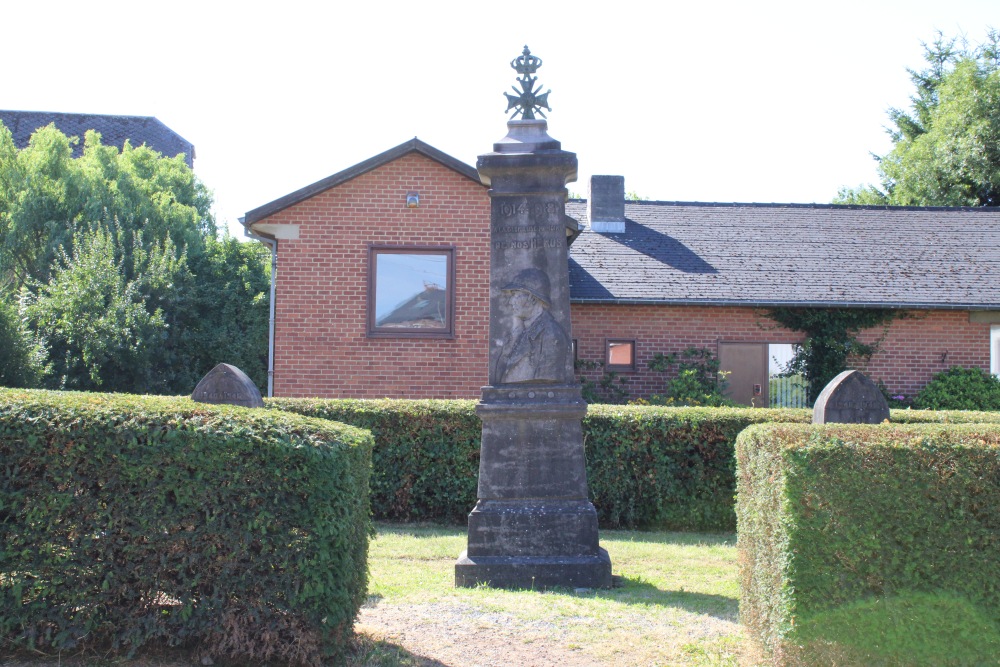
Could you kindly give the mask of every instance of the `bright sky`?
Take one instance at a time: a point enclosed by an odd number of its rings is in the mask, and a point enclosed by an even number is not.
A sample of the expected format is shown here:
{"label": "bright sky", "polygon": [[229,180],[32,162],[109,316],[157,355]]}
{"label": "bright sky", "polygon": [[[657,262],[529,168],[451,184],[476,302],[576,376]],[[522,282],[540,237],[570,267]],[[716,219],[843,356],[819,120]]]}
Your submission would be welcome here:
{"label": "bright sky", "polygon": [[887,108],[908,106],[912,88],[905,69],[923,67],[921,41],[932,41],[936,30],[981,41],[987,27],[1000,27],[997,0],[904,0],[636,2],[449,2],[343,2],[174,0],[170,2],[8,2],[0,12],[0,109],[155,116],[196,146],[195,172],[214,191],[219,222],[241,235],[236,219],[247,211],[416,137],[471,165],[506,133],[505,98],[517,75],[508,65],[526,43],[544,62],[537,78],[550,94],[549,133],[580,158],[579,180],[569,188],[585,197],[590,174],[623,174],[627,189],[647,198],[684,201],[829,202],[839,188],[877,180],[871,153],[887,152]]}

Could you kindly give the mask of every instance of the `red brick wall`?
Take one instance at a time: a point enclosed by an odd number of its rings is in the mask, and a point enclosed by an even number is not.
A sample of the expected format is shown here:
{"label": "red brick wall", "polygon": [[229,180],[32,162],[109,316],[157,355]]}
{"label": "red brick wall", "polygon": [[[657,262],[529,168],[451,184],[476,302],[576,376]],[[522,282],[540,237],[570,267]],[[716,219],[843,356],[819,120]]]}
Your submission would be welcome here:
{"label": "red brick wall", "polygon": [[[274,395],[290,397],[339,397],[476,398],[487,381],[489,202],[486,188],[417,153],[409,154],[273,215],[261,222],[300,224],[298,240],[279,240],[275,328]],[[366,315],[368,248],[370,244],[455,246],[455,339],[373,338],[366,337]],[[408,209],[405,204],[406,193],[413,191],[420,193],[420,208]]]}
{"label": "red brick wall", "polygon": [[[486,188],[417,153],[412,153],[273,215],[261,222],[299,224],[299,239],[279,241],[276,302],[274,392],[278,396],[338,397],[477,398],[487,381],[489,204]],[[800,343],[801,335],[783,329],[753,308],[698,306],[637,306],[572,304],[572,325],[580,360],[604,360],[606,338],[636,340],[636,371],[623,374],[632,399],[664,391],[665,376],[647,370],[648,361],[657,353],[679,352],[689,347],[707,348],[717,353],[719,342]],[[454,246],[456,271],[455,339],[371,338],[366,336],[368,246],[372,245]],[[971,324],[965,311],[926,311],[892,323],[878,353],[863,369],[871,378],[883,380],[892,392],[914,395],[934,374],[953,365],[989,367],[989,324]],[[420,192],[420,208],[405,208],[405,194],[412,191]],[[882,335],[882,330],[866,332],[861,339],[869,343]],[[599,380],[602,371],[589,371],[589,378]]]}
{"label": "red brick wall", "polygon": [[[649,370],[647,365],[655,354],[680,352],[689,347],[706,348],[717,354],[719,342],[798,343],[802,340],[801,334],[786,330],[767,318],[762,311],[749,308],[698,306],[635,306],[572,304],[573,337],[577,340],[579,359],[604,361],[606,338],[636,339],[636,368],[634,372],[619,372],[619,376],[628,378],[627,389],[631,398],[645,397],[664,390],[666,376]],[[970,323],[968,311],[915,311],[910,317],[892,322],[877,354],[866,365],[857,360],[856,366],[876,381],[881,379],[892,392],[913,395],[936,373],[955,365],[989,369],[990,325]],[[883,336],[883,328],[862,332],[861,341],[871,343]],[[592,380],[598,381],[604,371],[594,370],[583,373]]]}
{"label": "red brick wall", "polygon": [[[968,311],[910,311],[909,316],[892,322],[886,336],[879,346],[880,350],[862,370],[874,379],[883,379],[890,391],[913,396],[936,374],[953,366],[990,368],[990,324],[970,323]],[[863,342],[870,343],[882,338],[882,328],[865,332],[860,338]]]}

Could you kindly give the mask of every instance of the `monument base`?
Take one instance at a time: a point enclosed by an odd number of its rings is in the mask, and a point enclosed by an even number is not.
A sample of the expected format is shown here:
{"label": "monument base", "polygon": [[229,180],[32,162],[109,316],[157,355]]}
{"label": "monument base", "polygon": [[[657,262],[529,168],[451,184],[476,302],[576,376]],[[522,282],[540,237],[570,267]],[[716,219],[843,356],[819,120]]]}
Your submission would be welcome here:
{"label": "monument base", "polygon": [[482,584],[497,588],[539,590],[554,587],[589,588],[608,588],[612,587],[611,560],[606,550],[600,547],[598,555],[573,557],[565,556],[531,557],[519,556],[470,557],[463,551],[455,565],[456,587],[473,587]]}
{"label": "monument base", "polygon": [[611,584],[611,563],[607,552],[598,545],[598,531],[596,511],[588,500],[528,500],[500,501],[480,500],[469,516],[469,537],[467,550],[461,554],[456,564],[456,587],[469,587],[484,584],[499,588],[532,589],[563,587],[609,588]]}

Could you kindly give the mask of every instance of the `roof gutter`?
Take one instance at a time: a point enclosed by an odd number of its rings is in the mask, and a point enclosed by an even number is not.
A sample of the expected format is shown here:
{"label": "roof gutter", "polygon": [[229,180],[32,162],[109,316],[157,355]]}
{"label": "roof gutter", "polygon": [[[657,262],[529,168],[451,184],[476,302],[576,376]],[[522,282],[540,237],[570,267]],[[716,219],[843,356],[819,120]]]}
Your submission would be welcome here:
{"label": "roof gutter", "polygon": [[[250,227],[244,226],[244,233],[247,237],[267,244],[271,251],[271,272],[269,294],[269,317],[268,350],[267,389],[267,398],[273,397],[274,353],[275,327],[275,302],[277,251],[277,240],[264,237],[251,231]],[[244,224],[244,217],[239,221]]]}
{"label": "roof gutter", "polygon": [[971,311],[993,311],[1000,310],[996,304],[931,303],[927,302],[891,302],[883,303],[861,302],[815,302],[811,301],[791,302],[744,301],[734,300],[661,299],[613,298],[571,298],[571,304],[617,305],[682,305],[761,308],[837,308],[882,309],[954,310]]}

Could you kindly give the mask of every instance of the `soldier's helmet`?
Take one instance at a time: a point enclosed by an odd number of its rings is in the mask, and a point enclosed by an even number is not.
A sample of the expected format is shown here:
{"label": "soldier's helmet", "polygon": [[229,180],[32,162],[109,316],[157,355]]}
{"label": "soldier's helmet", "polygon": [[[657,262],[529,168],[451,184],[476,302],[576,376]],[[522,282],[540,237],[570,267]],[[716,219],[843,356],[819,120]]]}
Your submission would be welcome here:
{"label": "soldier's helmet", "polygon": [[530,294],[540,301],[547,308],[551,306],[550,289],[550,282],[546,273],[536,268],[529,268],[521,271],[513,278],[511,282],[502,288],[502,291],[512,291],[521,290]]}

